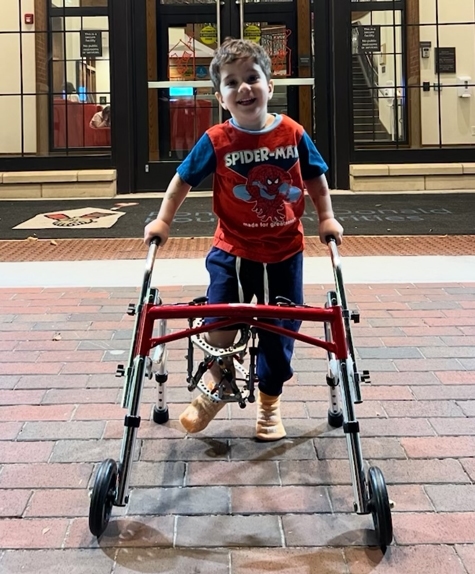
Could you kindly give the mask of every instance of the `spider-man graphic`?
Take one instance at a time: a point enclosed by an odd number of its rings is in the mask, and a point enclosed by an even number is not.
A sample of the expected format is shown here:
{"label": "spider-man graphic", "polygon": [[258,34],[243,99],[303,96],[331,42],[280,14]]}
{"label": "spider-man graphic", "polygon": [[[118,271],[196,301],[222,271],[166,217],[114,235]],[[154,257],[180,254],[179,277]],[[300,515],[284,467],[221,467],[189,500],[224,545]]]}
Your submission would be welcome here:
{"label": "spider-man graphic", "polygon": [[277,222],[285,220],[285,202],[292,202],[298,199],[303,191],[292,185],[292,180],[289,172],[275,165],[264,164],[252,167],[247,176],[247,183],[236,186],[233,191],[236,197],[250,203],[254,203],[252,211],[256,213],[260,220],[264,222]]}

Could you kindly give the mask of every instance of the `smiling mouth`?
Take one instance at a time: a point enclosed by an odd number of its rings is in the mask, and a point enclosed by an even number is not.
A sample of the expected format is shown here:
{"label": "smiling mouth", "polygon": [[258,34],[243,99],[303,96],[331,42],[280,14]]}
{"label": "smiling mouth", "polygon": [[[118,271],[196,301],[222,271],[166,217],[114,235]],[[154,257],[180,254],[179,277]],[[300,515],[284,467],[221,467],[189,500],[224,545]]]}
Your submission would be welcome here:
{"label": "smiling mouth", "polygon": [[237,102],[240,105],[248,106],[253,104],[256,100],[256,98],[251,98],[247,99],[244,99]]}

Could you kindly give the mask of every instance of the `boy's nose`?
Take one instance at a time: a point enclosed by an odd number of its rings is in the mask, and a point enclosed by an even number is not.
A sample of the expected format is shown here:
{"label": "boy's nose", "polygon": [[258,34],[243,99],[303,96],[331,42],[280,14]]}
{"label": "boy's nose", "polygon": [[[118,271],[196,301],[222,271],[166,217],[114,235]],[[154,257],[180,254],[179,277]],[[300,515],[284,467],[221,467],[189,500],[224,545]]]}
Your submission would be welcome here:
{"label": "boy's nose", "polygon": [[250,92],[251,88],[249,84],[247,83],[243,82],[240,87],[240,90],[238,91],[246,93]]}

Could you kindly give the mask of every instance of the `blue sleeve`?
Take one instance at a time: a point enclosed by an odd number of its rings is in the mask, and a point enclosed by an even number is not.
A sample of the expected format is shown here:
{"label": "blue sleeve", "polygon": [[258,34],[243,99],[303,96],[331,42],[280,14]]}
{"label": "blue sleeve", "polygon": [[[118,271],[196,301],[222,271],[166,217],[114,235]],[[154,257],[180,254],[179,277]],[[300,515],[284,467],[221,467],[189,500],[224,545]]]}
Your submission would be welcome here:
{"label": "blue sleeve", "polygon": [[213,146],[208,135],[204,133],[178,168],[177,172],[181,179],[193,187],[197,186],[202,180],[215,171],[216,167],[216,158]]}
{"label": "blue sleeve", "polygon": [[301,139],[298,145],[298,150],[300,162],[302,177],[304,181],[309,180],[322,175],[328,170],[328,167],[311,139],[305,131],[304,131]]}

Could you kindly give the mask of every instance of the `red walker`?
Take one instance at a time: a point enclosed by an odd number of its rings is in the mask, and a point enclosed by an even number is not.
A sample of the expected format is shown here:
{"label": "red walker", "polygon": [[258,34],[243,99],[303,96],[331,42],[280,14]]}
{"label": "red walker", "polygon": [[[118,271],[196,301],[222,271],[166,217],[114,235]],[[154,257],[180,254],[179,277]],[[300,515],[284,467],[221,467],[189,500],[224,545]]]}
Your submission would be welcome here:
{"label": "red walker", "polygon": [[[342,427],[346,437],[354,496],[354,511],[358,514],[371,514],[379,544],[384,549],[391,543],[393,535],[391,507],[383,474],[378,467],[369,467],[366,472],[362,453],[358,422],[354,410],[354,405],[362,402],[359,382],[369,382],[369,372],[357,370],[350,325],[351,321],[359,322],[359,313],[348,310],[339,256],[335,240],[329,237],[328,243],[334,272],[335,290],[328,292],[324,308],[295,304],[281,297],[275,305],[243,304],[207,304],[205,296],[186,304],[162,304],[158,289],[149,287],[159,240],[152,241],[146,258],[144,278],[138,303],[129,305],[128,313],[136,316],[133,338],[127,367],[119,366],[117,375],[125,375],[125,381],[122,406],[128,410],[124,422],[124,431],[120,460],[107,459],[99,465],[92,490],[89,515],[89,527],[92,534],[98,537],[105,531],[111,515],[112,506],[124,506],[128,503],[129,479],[140,418],[139,413],[144,377],[155,377],[158,387],[158,398],[153,413],[153,420],[159,424],[169,421],[165,390],[168,377],[166,343],[188,338],[188,389],[192,391],[197,388],[214,401],[237,402],[242,408],[255,401],[254,392],[257,381],[255,370],[256,346],[256,328],[262,328],[325,349],[328,357],[328,371],[326,379],[330,395],[328,422],[333,428]],[[236,324],[241,327],[239,340],[230,348],[222,349],[212,347],[199,335],[212,329],[229,327]],[[324,323],[324,339],[319,339],[271,324],[270,319],[288,319]],[[215,361],[220,365],[223,373],[222,381],[210,390],[203,380],[203,375]],[[167,334],[167,319],[188,319],[188,328]],[[223,357],[233,357],[236,370],[235,376],[224,366]],[[204,359],[195,367],[193,353],[195,345],[204,352]],[[207,326],[202,320],[207,317],[221,317],[219,321]],[[242,364],[245,353],[249,353],[249,366],[247,371]],[[234,394],[223,394],[224,381]]]}

